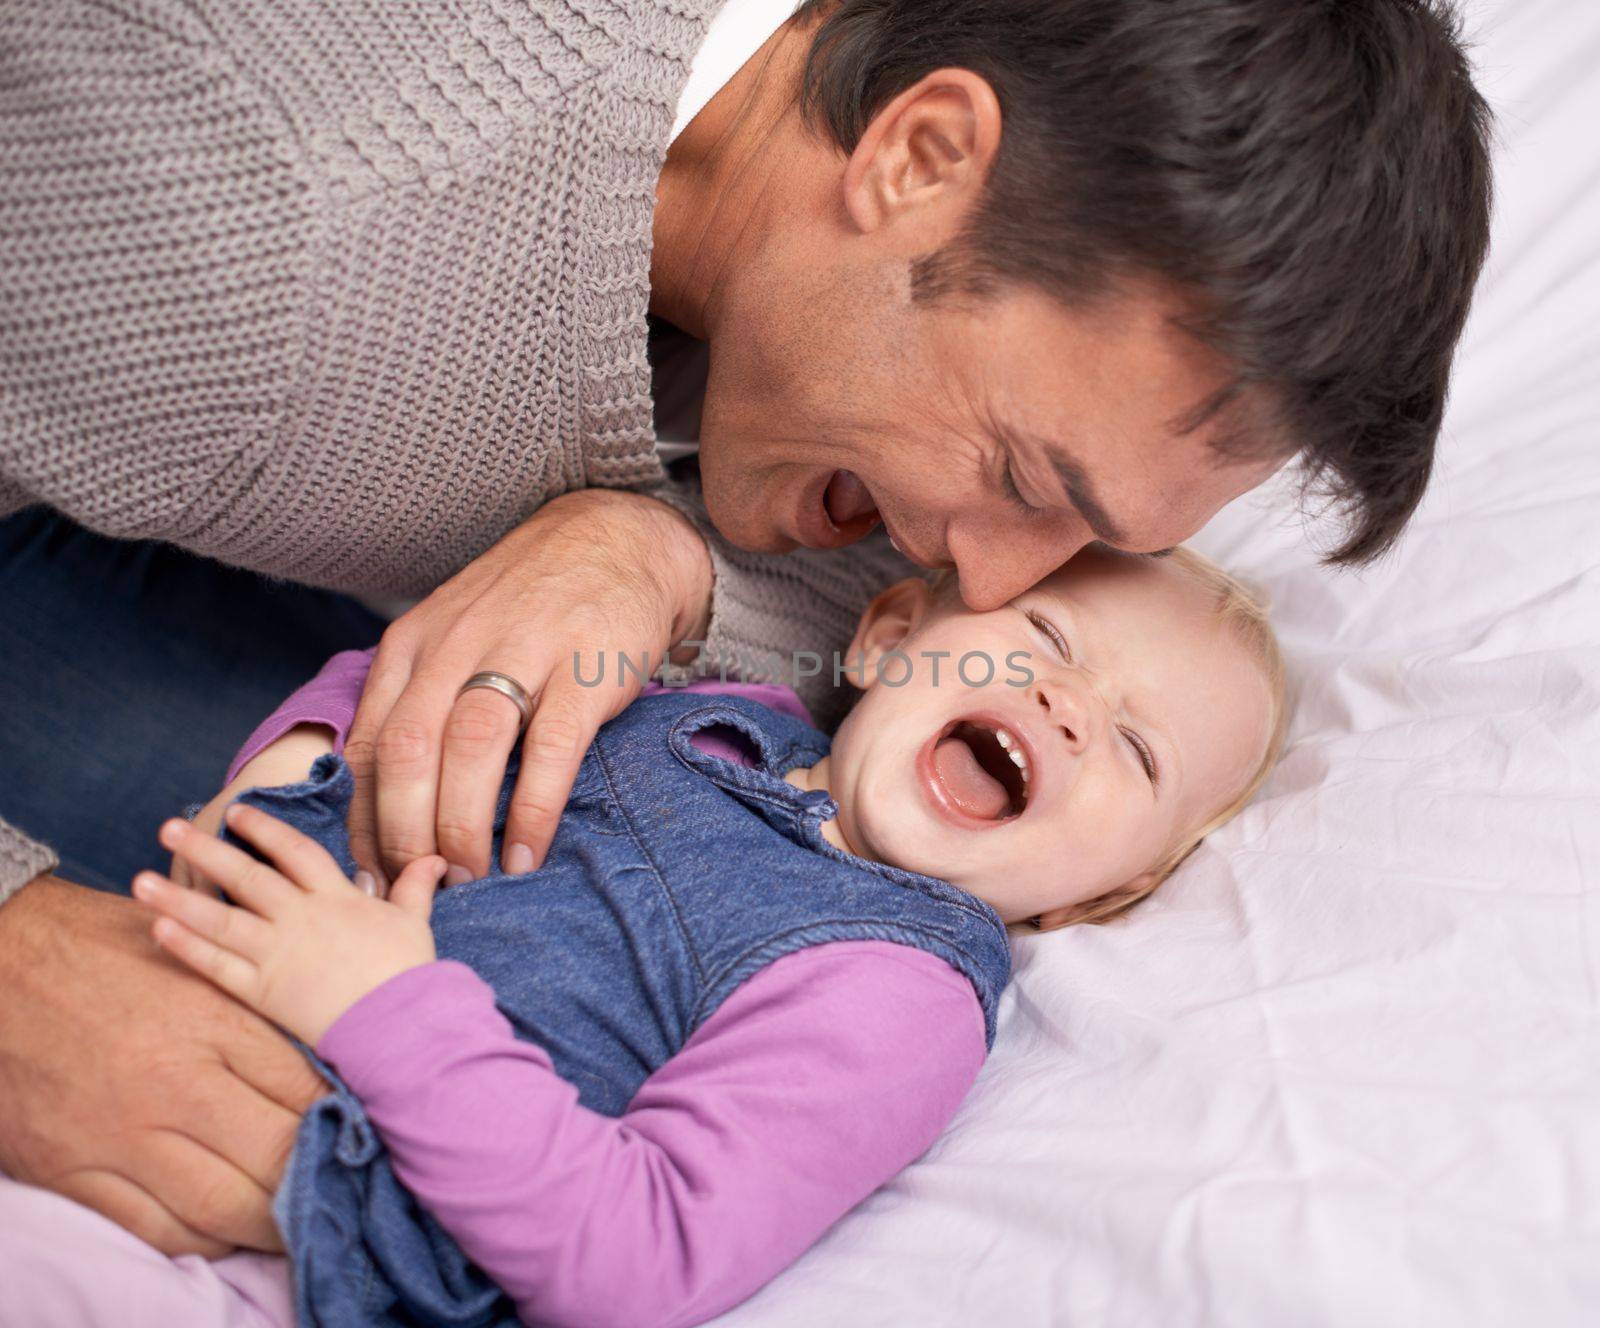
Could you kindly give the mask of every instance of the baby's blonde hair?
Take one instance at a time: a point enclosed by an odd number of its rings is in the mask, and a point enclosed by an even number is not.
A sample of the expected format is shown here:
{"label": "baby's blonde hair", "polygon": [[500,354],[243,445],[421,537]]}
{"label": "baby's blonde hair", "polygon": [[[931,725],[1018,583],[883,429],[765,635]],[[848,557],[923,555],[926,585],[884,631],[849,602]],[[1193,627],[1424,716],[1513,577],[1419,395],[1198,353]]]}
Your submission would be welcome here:
{"label": "baby's blonde hair", "polygon": [[[1114,891],[1082,905],[1064,925],[1106,922],[1127,912],[1161,885],[1207,836],[1232,819],[1253,799],[1280,757],[1288,725],[1285,673],[1280,647],[1271,626],[1267,604],[1263,596],[1207,558],[1181,546],[1160,557],[1178,567],[1214,595],[1214,612],[1232,627],[1260,667],[1271,695],[1272,713],[1268,743],[1260,763],[1241,791],[1225,806],[1198,827],[1186,833],[1153,870],[1150,883],[1136,892]],[[937,592],[955,588],[955,576],[946,570],[933,579]]]}

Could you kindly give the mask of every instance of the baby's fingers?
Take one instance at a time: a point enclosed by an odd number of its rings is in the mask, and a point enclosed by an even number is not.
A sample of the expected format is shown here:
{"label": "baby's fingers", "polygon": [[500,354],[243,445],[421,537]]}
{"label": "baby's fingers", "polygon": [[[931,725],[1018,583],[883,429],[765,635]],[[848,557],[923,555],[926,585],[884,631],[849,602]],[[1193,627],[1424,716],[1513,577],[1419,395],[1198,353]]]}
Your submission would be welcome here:
{"label": "baby's fingers", "polygon": [[153,933],[159,945],[190,968],[245,1004],[254,1007],[260,983],[259,970],[250,962],[198,935],[170,917],[161,917],[154,924]]}
{"label": "baby's fingers", "polygon": [[215,885],[201,872],[180,856],[173,855],[169,869],[170,879],[181,887],[214,897],[218,896],[220,892]]}
{"label": "baby's fingers", "polygon": [[388,901],[406,912],[424,919],[428,918],[438,886],[449,866],[443,857],[434,855],[414,860],[405,867],[390,890]]}
{"label": "baby's fingers", "polygon": [[350,879],[329,852],[317,842],[285,822],[255,807],[235,802],[224,812],[224,819],[231,830],[267,855],[284,875],[306,890],[329,888],[343,890],[349,887]]}
{"label": "baby's fingers", "polygon": [[224,890],[237,901],[262,916],[272,918],[301,895],[296,886],[272,868],[239,849],[181,820],[173,819],[162,824],[158,836],[159,842],[177,857],[186,861],[192,873],[198,873]]}
{"label": "baby's fingers", "polygon": [[273,925],[243,909],[233,907],[207,894],[183,887],[152,872],[144,872],[133,881],[133,893],[138,900],[154,910],[184,925],[187,929],[220,947],[259,965],[273,943]]}

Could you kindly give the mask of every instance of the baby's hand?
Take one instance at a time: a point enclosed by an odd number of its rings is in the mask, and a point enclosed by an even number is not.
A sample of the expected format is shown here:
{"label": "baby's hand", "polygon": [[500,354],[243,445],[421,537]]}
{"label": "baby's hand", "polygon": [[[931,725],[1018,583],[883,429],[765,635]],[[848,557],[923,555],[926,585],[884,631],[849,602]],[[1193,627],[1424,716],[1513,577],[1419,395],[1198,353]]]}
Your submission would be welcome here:
{"label": "baby's hand", "polygon": [[[332,730],[322,725],[304,724],[297,726],[262,750],[241,768],[237,776],[193,817],[191,824],[209,834],[220,837],[225,809],[243,792],[254,787],[272,787],[306,779],[318,756],[334,751]],[[175,857],[170,870],[172,879],[180,885],[217,894],[216,885],[194,871],[182,857]]]}
{"label": "baby's hand", "polygon": [[433,895],[448,865],[437,855],[417,859],[404,869],[384,901],[359,891],[319,844],[258,808],[235,804],[224,814],[227,826],[262,852],[276,869],[177,818],[162,824],[160,842],[191,868],[223,888],[240,907],[180,886],[154,872],[140,873],[133,883],[134,896],[163,916],[154,923],[154,937],[165,950],[236,998],[312,1046],[358,999],[403,971],[433,961],[437,955],[428,922]]}

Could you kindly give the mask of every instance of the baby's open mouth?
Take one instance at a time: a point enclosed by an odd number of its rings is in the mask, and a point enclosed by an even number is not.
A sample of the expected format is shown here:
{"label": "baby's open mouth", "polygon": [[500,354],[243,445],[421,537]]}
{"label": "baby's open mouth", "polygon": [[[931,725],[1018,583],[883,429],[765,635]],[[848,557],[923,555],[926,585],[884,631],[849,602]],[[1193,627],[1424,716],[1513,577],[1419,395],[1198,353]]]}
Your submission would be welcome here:
{"label": "baby's open mouth", "polygon": [[977,819],[995,822],[1009,821],[1022,813],[1027,803],[1031,771],[1023,744],[1003,726],[981,718],[968,718],[952,722],[934,741],[931,760],[934,775],[957,810]]}

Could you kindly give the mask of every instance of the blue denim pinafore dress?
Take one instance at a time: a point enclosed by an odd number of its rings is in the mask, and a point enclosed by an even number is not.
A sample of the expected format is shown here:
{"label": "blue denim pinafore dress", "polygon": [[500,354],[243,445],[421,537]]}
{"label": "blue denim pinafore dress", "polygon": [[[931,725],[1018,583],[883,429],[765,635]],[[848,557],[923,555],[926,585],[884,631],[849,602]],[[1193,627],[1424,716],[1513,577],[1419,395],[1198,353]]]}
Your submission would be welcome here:
{"label": "blue denim pinafore dress", "polygon": [[[545,866],[523,877],[498,873],[499,836],[516,770],[507,775],[497,812],[494,873],[438,895],[431,920],[440,958],[465,962],[490,984],[517,1036],[539,1043],[588,1108],[619,1117],[646,1078],[673,1055],[740,984],[783,955],[830,941],[871,939],[910,945],[941,957],[971,981],[993,1039],[997,1001],[1011,971],[1004,924],[988,905],[945,882],[846,855],[827,843],[819,828],[837,809],[825,793],[795,789],[782,774],[827,754],[825,734],[744,698],[668,693],[639,700],[601,730],[584,759]],[[514,1307],[400,1184],[364,1111],[330,1068],[319,1064],[332,1089],[304,1118],[274,1211],[292,1260],[298,1319],[328,1328],[380,1325],[511,1325]],[[353,782],[341,758],[328,755],[299,785],[249,791],[242,798],[315,837],[351,870],[344,824]],[[689,739],[713,725],[739,730],[759,752],[759,768],[745,768],[697,750]]]}

